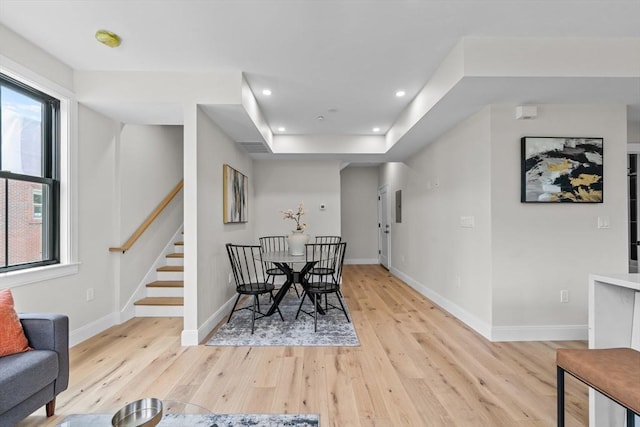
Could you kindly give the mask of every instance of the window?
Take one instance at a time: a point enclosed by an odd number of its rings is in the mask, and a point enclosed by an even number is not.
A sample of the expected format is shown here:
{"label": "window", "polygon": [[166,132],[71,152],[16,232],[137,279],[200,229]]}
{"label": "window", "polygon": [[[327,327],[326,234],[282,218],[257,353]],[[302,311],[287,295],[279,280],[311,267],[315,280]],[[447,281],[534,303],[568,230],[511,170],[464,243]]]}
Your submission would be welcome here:
{"label": "window", "polygon": [[59,219],[59,121],[60,101],[0,73],[0,113],[1,121],[0,144],[0,272],[58,263],[60,258]]}
{"label": "window", "polygon": [[33,197],[33,219],[36,220],[41,220],[42,218],[42,189],[36,189],[34,188],[32,193]]}

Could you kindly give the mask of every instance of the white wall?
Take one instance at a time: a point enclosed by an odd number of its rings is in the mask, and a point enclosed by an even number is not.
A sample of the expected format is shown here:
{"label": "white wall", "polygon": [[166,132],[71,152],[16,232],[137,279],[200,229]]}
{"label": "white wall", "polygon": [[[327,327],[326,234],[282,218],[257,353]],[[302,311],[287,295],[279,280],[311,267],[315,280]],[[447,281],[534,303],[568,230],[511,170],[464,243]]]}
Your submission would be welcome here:
{"label": "white wall", "polygon": [[[253,187],[255,196],[255,216],[249,220],[255,222],[255,237],[270,235],[288,235],[295,227],[293,220],[284,220],[281,211],[288,209],[297,209],[298,204],[303,202],[307,211],[302,220],[308,224],[306,231],[310,236],[323,235],[341,235],[340,176],[340,163],[336,161],[298,161],[262,160],[254,162],[254,179],[250,180],[250,187]],[[319,210],[322,203],[326,205],[326,210]]]}
{"label": "white wall", "polygon": [[[183,178],[183,126],[154,126],[124,125],[120,137],[117,162],[118,177],[117,192],[119,199],[118,217],[119,221],[116,229],[119,233],[119,238],[114,244],[120,245],[126,241]],[[142,280],[167,243],[183,223],[183,199],[181,191],[126,254],[113,254],[120,262],[119,268],[118,301],[121,310],[140,285],[144,285]]]}
{"label": "white wall", "polygon": [[628,122],[627,126],[628,142],[631,143],[640,143],[640,122]]}
{"label": "white wall", "polygon": [[[83,335],[83,329],[91,329],[91,324],[114,324],[113,315],[116,310],[113,284],[114,280],[113,265],[114,259],[108,248],[113,245],[115,219],[110,208],[115,202],[115,173],[116,143],[119,132],[119,124],[87,108],[80,106],[78,113],[78,149],[77,190],[78,256],[80,264],[79,273],[71,276],[29,284],[13,289],[19,311],[52,312],[63,313],[69,316],[72,343],[75,335]],[[95,299],[89,302],[85,301],[87,288],[94,288]]]}
{"label": "white wall", "polygon": [[340,172],[341,184],[340,196],[341,202],[341,228],[343,240],[347,242],[347,251],[345,257],[345,263],[355,263],[378,264],[378,225],[377,202],[378,178],[378,167],[370,166],[366,167],[348,166]]}
{"label": "white wall", "polygon": [[[182,342],[186,345],[194,345],[201,341],[228,312],[231,307],[225,307],[235,296],[235,286],[229,282],[230,265],[225,247],[226,243],[250,243],[254,241],[255,214],[253,184],[256,180],[253,171],[253,161],[198,107],[187,110],[185,117],[185,152],[184,156],[185,186],[185,326]],[[223,164],[228,164],[249,177],[248,223],[223,224],[223,191],[222,178]]]}
{"label": "white wall", "polygon": [[[30,82],[34,82],[41,88],[61,92],[70,98],[69,113],[71,117],[71,126],[66,130],[70,136],[69,155],[64,161],[69,163],[71,182],[66,182],[62,191],[72,197],[69,213],[73,221],[69,235],[72,246],[72,260],[80,263],[78,273],[58,278],[28,283],[12,288],[18,311],[57,312],[69,315],[72,343],[90,336],[97,330],[114,323],[116,307],[113,288],[113,259],[107,248],[113,244],[114,232],[114,219],[111,207],[115,204],[115,170],[116,149],[120,128],[118,123],[82,106],[76,106],[73,96],[73,73],[72,69],[0,24],[0,65],[3,70],[12,70]],[[86,290],[93,287],[95,297],[94,301],[86,302]],[[0,278],[0,287],[3,287],[4,278]]]}
{"label": "white wall", "polygon": [[10,65],[9,62],[14,62],[49,80],[54,83],[69,90],[73,89],[73,70],[67,65],[58,60],[45,51],[34,45],[0,23],[0,39],[2,42],[0,45],[0,55],[4,56],[0,60],[0,65]]}
{"label": "white wall", "polygon": [[[625,272],[627,268],[626,181],[626,111],[624,106],[545,106],[538,107],[539,115],[535,120],[514,120],[514,106],[490,106],[458,125],[405,163],[381,166],[380,184],[388,184],[390,196],[398,189],[403,189],[403,223],[392,222],[391,270],[413,286],[487,337],[496,340],[559,339],[585,339],[587,331],[587,275],[592,272],[608,273]],[[562,204],[552,205],[520,203],[520,137],[531,136],[600,136],[604,138],[604,204]],[[597,216],[608,216],[611,223],[611,229],[596,229]],[[461,227],[460,216],[474,216],[474,228]],[[560,304],[560,292],[569,289],[570,303]]]}
{"label": "white wall", "polygon": [[[58,278],[38,281],[12,288],[20,311],[57,312],[67,314],[70,319],[70,339],[73,344],[89,337],[120,321],[119,311],[139,281],[140,270],[148,270],[145,257],[155,258],[166,243],[166,233],[173,234],[182,219],[181,203],[177,203],[178,209],[163,214],[148,230],[129,253],[125,255],[109,252],[108,248],[122,243],[179,180],[182,174],[182,159],[181,130],[164,127],[127,127],[81,104],[76,106],[73,93],[74,70],[0,25],[0,61],[3,70],[8,68],[39,87],[51,88],[69,98],[70,128],[65,130],[70,138],[68,158],[61,159],[69,164],[69,182],[63,182],[62,192],[70,196],[72,262],[79,262],[78,273]],[[87,301],[87,291],[90,287],[95,295],[93,301]],[[170,218],[170,231],[164,228]]]}
{"label": "white wall", "polygon": [[[627,143],[626,106],[556,106],[544,105],[538,107],[538,117],[534,120],[513,120],[514,106],[492,106],[491,111],[492,145],[493,275],[493,322],[495,327],[556,325],[584,327],[587,323],[587,286],[589,273],[627,272],[626,156]],[[509,159],[518,159],[520,155],[520,139],[524,136],[591,136],[604,138],[604,204],[520,204],[520,164]],[[611,229],[597,229],[597,216],[608,216],[611,223]],[[561,289],[569,290],[569,303],[560,303]]]}
{"label": "white wall", "polygon": [[[396,190],[403,190],[402,223],[395,222],[395,210],[391,208],[391,270],[438,303],[479,328],[486,330],[491,321],[491,209],[489,109],[484,109],[456,127],[403,164],[399,163],[384,165],[381,169],[381,185],[388,185],[389,202],[392,207]],[[475,228],[461,228],[460,217],[474,217]]]}

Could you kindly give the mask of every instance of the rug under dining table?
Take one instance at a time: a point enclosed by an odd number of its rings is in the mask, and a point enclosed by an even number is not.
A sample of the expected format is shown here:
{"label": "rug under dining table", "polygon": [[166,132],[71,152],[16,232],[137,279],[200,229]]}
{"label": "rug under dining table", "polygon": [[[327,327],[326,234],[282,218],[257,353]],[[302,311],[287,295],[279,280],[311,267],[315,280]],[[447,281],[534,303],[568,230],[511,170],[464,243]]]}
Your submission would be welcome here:
{"label": "rug under dining table", "polygon": [[[206,345],[213,346],[356,346],[360,345],[353,323],[348,322],[343,312],[337,309],[329,309],[325,315],[318,315],[317,326],[317,332],[314,332],[314,318],[301,312],[298,319],[294,319],[300,303],[300,299],[292,289],[285,296],[279,305],[284,321],[280,317],[277,312],[270,316],[256,320],[254,335],[251,334],[251,310],[234,311],[231,321],[220,327]],[[271,305],[267,296],[261,300],[261,308],[263,312]],[[329,304],[340,306],[335,294],[328,294]],[[307,311],[312,312],[312,306],[308,297],[302,307]],[[348,313],[348,308],[343,297],[343,301]],[[243,303],[248,304],[248,300]]]}

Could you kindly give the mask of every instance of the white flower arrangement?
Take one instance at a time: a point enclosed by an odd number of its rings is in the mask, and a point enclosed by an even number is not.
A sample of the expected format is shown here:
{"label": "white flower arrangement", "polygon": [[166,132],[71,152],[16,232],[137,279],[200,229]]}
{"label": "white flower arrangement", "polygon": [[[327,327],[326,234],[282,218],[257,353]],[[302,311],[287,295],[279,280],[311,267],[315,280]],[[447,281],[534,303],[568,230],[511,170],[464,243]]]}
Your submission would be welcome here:
{"label": "white flower arrangement", "polygon": [[296,212],[290,209],[282,211],[281,212],[283,215],[283,219],[293,219],[296,223],[296,231],[300,231],[299,232],[303,231],[307,227],[306,223],[301,222],[301,217],[306,213],[303,203],[300,203]]}

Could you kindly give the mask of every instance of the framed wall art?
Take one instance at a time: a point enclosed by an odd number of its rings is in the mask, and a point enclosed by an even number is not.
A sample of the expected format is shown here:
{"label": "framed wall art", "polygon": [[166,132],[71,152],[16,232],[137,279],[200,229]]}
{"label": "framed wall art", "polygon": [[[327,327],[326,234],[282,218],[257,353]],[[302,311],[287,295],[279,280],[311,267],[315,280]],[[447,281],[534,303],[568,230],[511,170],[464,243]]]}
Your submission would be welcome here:
{"label": "framed wall art", "polygon": [[248,182],[248,178],[245,175],[225,163],[223,166],[223,221],[225,224],[230,223],[243,223],[247,222]]}
{"label": "framed wall art", "polygon": [[603,203],[603,138],[569,137],[522,137],[521,142],[521,202],[534,203]]}

